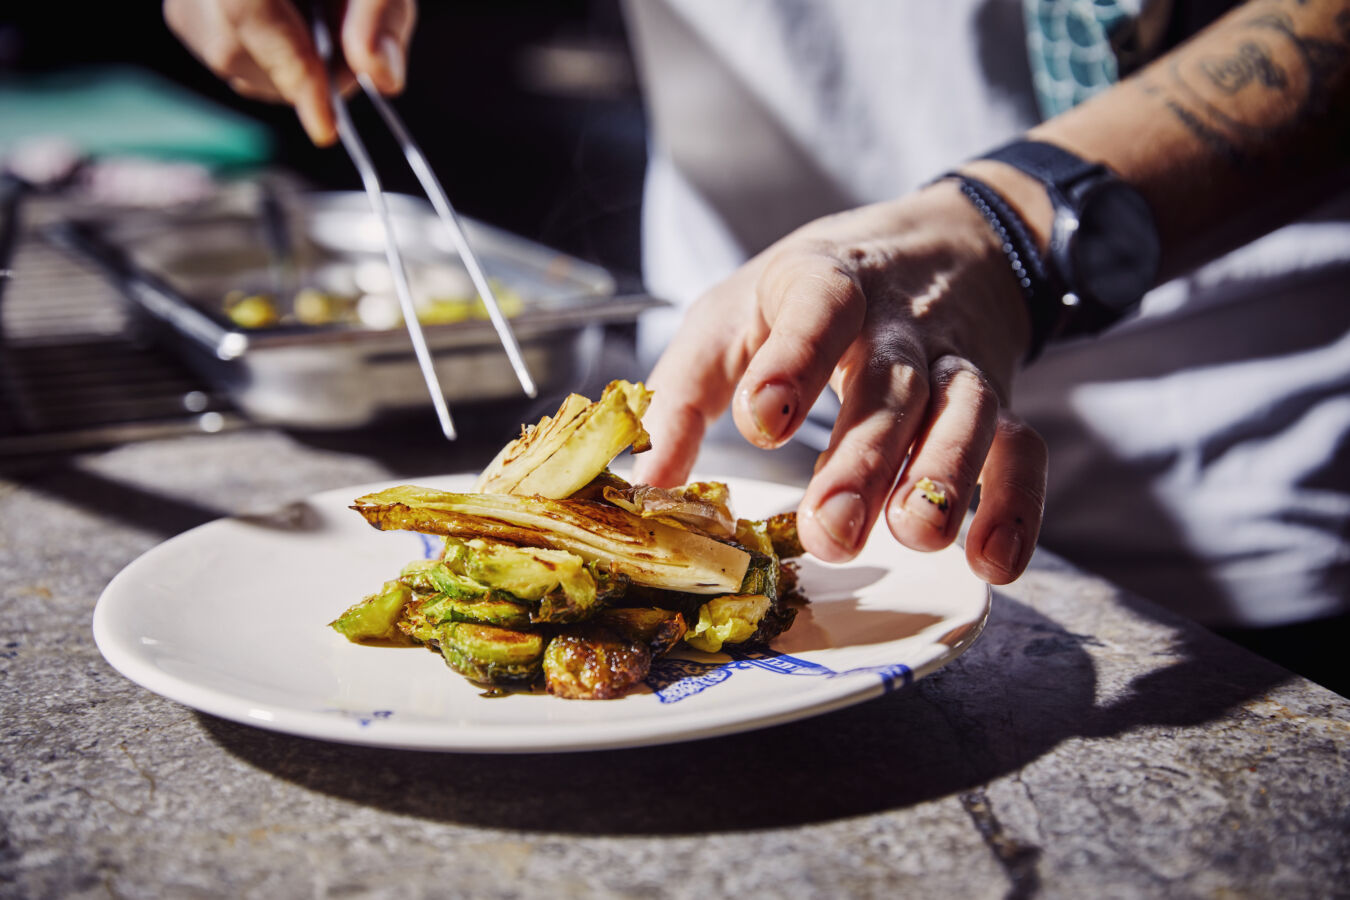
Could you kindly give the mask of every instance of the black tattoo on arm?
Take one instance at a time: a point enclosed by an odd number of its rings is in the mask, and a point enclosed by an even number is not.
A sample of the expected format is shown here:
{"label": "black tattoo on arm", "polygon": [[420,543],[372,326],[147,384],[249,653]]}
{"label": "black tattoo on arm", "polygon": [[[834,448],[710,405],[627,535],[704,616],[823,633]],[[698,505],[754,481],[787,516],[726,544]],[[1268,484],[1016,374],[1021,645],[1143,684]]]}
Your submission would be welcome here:
{"label": "black tattoo on arm", "polygon": [[1236,94],[1255,80],[1267,88],[1282,90],[1288,87],[1288,78],[1285,72],[1272,58],[1266,47],[1256,41],[1247,41],[1231,55],[1202,61],[1199,66],[1201,70],[1217,88],[1229,95]]}
{"label": "black tattoo on arm", "polygon": [[1248,168],[1252,161],[1234,141],[1220,131],[1211,127],[1192,111],[1171,98],[1166,98],[1164,102],[1166,107],[1181,124],[1219,156],[1239,168]]}
{"label": "black tattoo on arm", "polygon": [[[1341,8],[1333,13],[1324,6],[1323,23],[1316,36],[1301,33],[1294,19],[1304,14],[1269,8],[1292,0],[1275,0],[1262,12],[1222,27],[1240,41],[1235,47],[1202,57],[1173,56],[1162,70],[1155,70],[1159,81],[1144,78],[1135,82],[1195,138],[1227,162],[1244,169],[1277,162],[1270,158],[1275,147],[1283,145],[1282,163],[1294,163],[1294,157],[1320,152],[1297,141],[1281,141],[1281,137],[1312,130],[1350,147],[1350,104],[1345,86],[1350,74],[1350,2],[1335,0]],[[1309,6],[1309,0],[1293,0],[1299,8]]]}
{"label": "black tattoo on arm", "polygon": [[[1246,26],[1255,29],[1264,29],[1276,32],[1292,43],[1302,58],[1308,74],[1309,82],[1305,100],[1305,108],[1309,111],[1324,111],[1328,103],[1331,84],[1350,56],[1350,47],[1346,46],[1347,37],[1343,34],[1340,41],[1309,37],[1298,34],[1292,21],[1285,15],[1278,13],[1268,13],[1250,20]],[[1342,17],[1350,19],[1350,10],[1341,10],[1336,20],[1339,29],[1344,32]]]}

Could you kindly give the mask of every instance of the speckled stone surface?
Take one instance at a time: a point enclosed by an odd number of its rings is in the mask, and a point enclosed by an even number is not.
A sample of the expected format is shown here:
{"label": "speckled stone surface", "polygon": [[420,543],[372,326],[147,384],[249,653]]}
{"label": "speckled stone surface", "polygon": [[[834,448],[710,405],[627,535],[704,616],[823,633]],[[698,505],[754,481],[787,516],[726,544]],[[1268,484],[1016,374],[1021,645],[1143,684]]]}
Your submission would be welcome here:
{"label": "speckled stone surface", "polygon": [[[101,659],[90,634],[90,616],[103,585],[134,557],[171,535],[225,513],[260,512],[328,487],[480,466],[501,434],[471,445],[304,438],[261,430],[155,442],[6,468],[0,478],[0,896],[9,897],[821,897],[1328,897],[1350,890],[1350,702],[1042,554],[1022,581],[998,593],[984,638],[955,663],[906,690],[822,717],[737,736],[648,749],[562,755],[474,756],[353,748],[279,735],[196,713],[127,682]],[[809,454],[788,448],[770,461],[728,452],[705,460],[707,470],[786,479],[810,470]]]}

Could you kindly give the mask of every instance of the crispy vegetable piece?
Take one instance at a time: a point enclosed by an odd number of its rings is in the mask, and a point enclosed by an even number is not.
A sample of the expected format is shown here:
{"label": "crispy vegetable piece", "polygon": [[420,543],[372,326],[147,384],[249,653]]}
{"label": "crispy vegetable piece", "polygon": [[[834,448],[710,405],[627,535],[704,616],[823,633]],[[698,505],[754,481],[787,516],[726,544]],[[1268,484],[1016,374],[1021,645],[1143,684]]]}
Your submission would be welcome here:
{"label": "crispy vegetable piece", "polygon": [[449,569],[490,587],[510,594],[522,600],[537,601],[551,592],[560,591],[579,606],[594,605],[597,589],[596,578],[581,557],[569,552],[544,548],[522,547],[477,539],[463,540],[450,537],[446,539],[444,562]]}
{"label": "crispy vegetable piece", "polygon": [[741,519],[736,522],[735,541],[752,552],[771,557],[776,557],[771,540],[768,535],[766,522]]}
{"label": "crispy vegetable piece", "polygon": [[793,511],[774,515],[763,521],[775,555],[781,559],[790,559],[804,555],[805,551],[800,541],[797,528],[797,513]]}
{"label": "crispy vegetable piece", "polygon": [[[743,642],[750,644],[766,644],[789,628],[797,615],[797,608],[786,604],[787,593],[782,593],[779,598],[772,603],[769,609],[759,621],[754,632]],[[782,586],[780,582],[780,591]]]}
{"label": "crispy vegetable piece", "polygon": [[536,425],[523,427],[520,437],[503,448],[481,475],[474,488],[475,492],[500,494],[535,495],[555,499],[568,497],[594,479],[620,452],[631,444],[635,453],[649,449],[650,440],[641,423],[652,394],[641,382],[613,381],[606,387],[600,399],[593,403],[578,394],[569,395],[554,417],[545,417]]}
{"label": "crispy vegetable piece", "polygon": [[735,533],[735,521],[726,503],[726,486],[718,483],[700,483],[679,488],[665,489],[648,485],[603,488],[602,495],[605,500],[643,518],[665,521],[721,539],[731,539]]}
{"label": "crispy vegetable piece", "polygon": [[696,649],[711,653],[720,651],[724,643],[742,643],[748,641],[755,633],[761,621],[769,612],[772,606],[770,598],[761,594],[748,595],[740,594],[729,594],[709,600],[700,607],[698,621],[685,636],[685,642]]}
{"label": "crispy vegetable piece", "polygon": [[586,620],[625,593],[630,583],[628,576],[603,570],[595,563],[586,563],[596,580],[596,591],[590,595],[570,595],[560,588],[552,591],[541,597],[533,617],[534,621],[542,623],[571,623]]}
{"label": "crispy vegetable piece", "polygon": [[602,610],[594,619],[597,624],[610,629],[628,641],[647,645],[653,657],[659,657],[667,653],[677,645],[687,632],[687,625],[683,616],[677,611],[648,607],[623,607]]}
{"label": "crispy vegetable piece", "polygon": [[405,605],[412,599],[412,592],[398,580],[385,583],[380,591],[370,595],[348,609],[329,625],[353,642],[382,641],[406,642],[397,625]]}
{"label": "crispy vegetable piece", "polygon": [[780,567],[775,557],[754,553],[738,594],[755,594],[767,596],[771,603],[777,601],[779,594],[778,586]]}
{"label": "crispy vegetable piece", "polygon": [[608,469],[605,469],[584,486],[566,498],[570,500],[581,500],[600,501],[604,500],[604,491],[610,488],[623,491],[632,489],[632,485]]}
{"label": "crispy vegetable piece", "polygon": [[483,537],[519,545],[567,550],[589,561],[608,562],[612,571],[628,576],[634,583],[700,594],[716,594],[739,589],[749,562],[749,554],[738,548],[659,522],[645,520],[617,508],[584,501],[566,501],[483,494],[456,494],[412,486],[401,486],[358,498],[354,506],[373,526],[387,530],[405,529],[463,538]]}
{"label": "crispy vegetable piece", "polygon": [[418,560],[405,567],[400,579],[420,595],[436,594],[454,601],[446,606],[455,613],[450,618],[459,621],[475,621],[512,627],[532,623],[567,623],[581,621],[623,594],[629,582],[625,576],[609,572],[607,568],[564,552],[447,538],[447,551],[443,560]]}
{"label": "crispy vegetable piece", "polygon": [[451,668],[473,681],[490,685],[517,686],[533,682],[540,673],[544,649],[544,637],[538,633],[465,622],[450,622],[432,626],[423,626],[424,641],[437,647]]}
{"label": "crispy vegetable piece", "polygon": [[547,691],[551,694],[570,699],[611,699],[623,696],[644,679],[650,670],[651,653],[646,644],[629,640],[602,626],[588,624],[576,627],[554,637],[544,652],[542,667]]}
{"label": "crispy vegetable piece", "polygon": [[468,622],[517,629],[528,628],[532,621],[532,610],[529,604],[509,599],[498,592],[485,589],[482,594],[475,596],[434,594],[422,603],[421,612],[429,623],[440,624],[447,622]]}

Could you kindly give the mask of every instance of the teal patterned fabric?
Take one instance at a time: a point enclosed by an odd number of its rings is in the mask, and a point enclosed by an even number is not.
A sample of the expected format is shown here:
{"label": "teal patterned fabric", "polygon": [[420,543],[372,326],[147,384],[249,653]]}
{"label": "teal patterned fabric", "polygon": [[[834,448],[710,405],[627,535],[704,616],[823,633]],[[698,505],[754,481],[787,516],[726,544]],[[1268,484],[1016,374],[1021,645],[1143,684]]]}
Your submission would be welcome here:
{"label": "teal patterned fabric", "polygon": [[1121,74],[1117,54],[1122,36],[1134,33],[1134,22],[1140,11],[1140,0],[1023,0],[1029,58],[1039,107],[1044,118],[1051,118],[1117,82]]}

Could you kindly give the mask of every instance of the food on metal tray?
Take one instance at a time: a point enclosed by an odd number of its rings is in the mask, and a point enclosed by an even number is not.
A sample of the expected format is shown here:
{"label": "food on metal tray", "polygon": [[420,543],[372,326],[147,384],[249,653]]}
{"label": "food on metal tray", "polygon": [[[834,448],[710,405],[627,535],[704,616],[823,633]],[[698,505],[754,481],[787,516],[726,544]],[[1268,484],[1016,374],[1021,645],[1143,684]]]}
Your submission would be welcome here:
{"label": "food on metal tray", "polygon": [[[316,326],[344,324],[376,329],[396,328],[402,326],[402,311],[385,267],[383,281],[363,270],[364,279],[336,264],[313,273],[316,283],[302,287],[290,298],[265,291],[232,289],[222,298],[221,309],[232,323],[246,329],[264,329],[286,324]],[[486,306],[465,275],[463,279],[447,276],[445,267],[426,267],[410,272],[413,296],[419,322],[427,326],[490,318]],[[489,279],[502,314],[509,318],[519,316],[525,309],[524,299],[518,292],[494,279]]]}
{"label": "food on metal tray", "polygon": [[381,530],[410,530],[442,539],[436,558],[411,561],[396,578],[342,614],[331,626],[352,641],[423,645],[439,651],[449,666],[470,680],[497,690],[543,689],[565,699],[619,698],[644,684],[654,659],[683,646],[715,654],[729,645],[767,643],[791,625],[800,601],[792,558],[802,553],[792,512],[754,521],[734,517],[726,484],[705,481],[671,489],[629,484],[607,467],[627,447],[638,453],[651,445],[640,421],[652,396],[643,385],[616,380],[595,403],[574,393],[553,416],[525,428],[485,469],[472,492],[458,493],[405,485],[358,497],[352,508]]}
{"label": "food on metal tray", "polygon": [[251,329],[268,328],[281,322],[281,315],[273,299],[266,294],[250,294],[242,290],[231,290],[223,299],[223,309],[230,320],[241,327]]}

